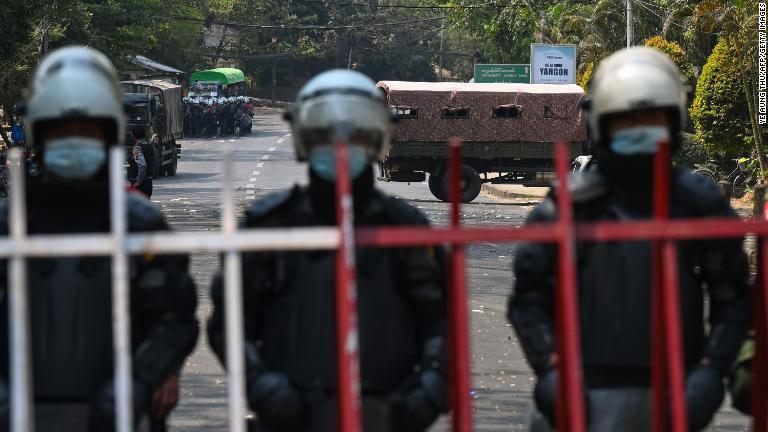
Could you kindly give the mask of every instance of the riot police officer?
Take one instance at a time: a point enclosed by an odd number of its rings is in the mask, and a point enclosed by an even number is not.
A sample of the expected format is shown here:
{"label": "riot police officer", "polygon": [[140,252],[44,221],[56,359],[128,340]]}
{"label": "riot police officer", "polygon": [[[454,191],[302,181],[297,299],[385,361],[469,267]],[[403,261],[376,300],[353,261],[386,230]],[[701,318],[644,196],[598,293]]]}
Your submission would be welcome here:
{"label": "riot police officer", "polygon": [[[291,252],[248,253],[243,256],[244,309],[246,325],[247,394],[250,407],[257,413],[260,429],[267,431],[330,431],[335,430],[334,276],[334,251],[301,251]],[[444,271],[439,251],[428,247],[385,249],[364,248],[357,251],[357,273],[363,424],[366,431],[423,431],[446,409]],[[346,125],[349,130],[349,169],[354,199],[354,221],[359,226],[427,225],[426,218],[416,209],[398,199],[385,195],[374,187],[373,161],[386,154],[392,121],[381,93],[370,79],[356,71],[336,70],[317,75],[300,90],[295,108],[290,113],[297,159],[309,162],[309,185],[274,194],[254,203],[246,212],[245,227],[335,226],[335,175],[332,137],[337,126]],[[211,290],[215,309],[208,328],[211,346],[221,359],[225,358],[221,278],[217,277]]]}
{"label": "riot police officer", "polygon": [[[26,115],[27,143],[40,159],[40,176],[29,180],[26,197],[28,233],[33,234],[104,233],[110,231],[110,219],[107,157],[109,148],[122,145],[126,121],[114,67],[102,53],[86,47],[67,47],[53,52],[40,63],[30,84]],[[115,423],[112,334],[110,257],[65,257],[28,259],[29,295],[36,423],[38,431],[112,431]],[[150,411],[163,418],[173,408],[168,395],[178,394],[178,386],[173,386],[175,375],[194,346],[198,331],[195,287],[188,273],[188,258],[184,256],[144,256],[131,256],[130,269],[133,369],[133,403],[137,419],[147,419]],[[127,194],[128,228],[133,232],[167,230],[168,226],[159,209],[138,194]],[[6,264],[0,265],[0,299],[0,387],[5,391],[8,381],[8,317]],[[6,203],[0,202],[0,230],[7,234],[8,224]],[[3,404],[8,404],[7,392],[2,391]]]}
{"label": "riot police officer", "polygon": [[[575,221],[628,221],[653,218],[653,158],[660,145],[670,145],[672,153],[680,146],[680,133],[686,122],[686,94],[678,69],[667,56],[651,48],[634,47],[622,50],[603,60],[592,79],[588,114],[597,165],[570,178]],[[652,248],[650,241],[619,241],[606,243],[577,243],[583,369],[591,431],[650,431],[651,288]],[[680,301],[685,360],[689,430],[701,430],[710,422],[724,397],[723,379],[739,349],[747,324],[747,264],[741,238],[677,242]],[[516,281],[507,314],[517,333],[528,360],[538,378],[534,394],[539,413],[533,419],[532,430],[549,430],[555,415],[555,386],[557,381],[553,308],[556,266],[555,246],[540,244],[521,244],[514,265]],[[684,169],[671,167],[670,198],[670,218],[737,217],[717,185]],[[528,216],[528,224],[548,223],[556,220],[555,190]],[[705,296],[709,298],[709,314],[705,314]]]}

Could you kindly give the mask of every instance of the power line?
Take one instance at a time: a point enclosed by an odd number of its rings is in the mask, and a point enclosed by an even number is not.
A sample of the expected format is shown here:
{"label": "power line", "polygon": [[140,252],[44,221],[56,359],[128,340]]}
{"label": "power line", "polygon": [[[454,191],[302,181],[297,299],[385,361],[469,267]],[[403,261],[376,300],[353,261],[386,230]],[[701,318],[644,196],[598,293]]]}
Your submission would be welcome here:
{"label": "power line", "polygon": [[273,25],[220,21],[207,21],[199,18],[180,16],[170,16],[175,20],[195,22],[207,24],[211,24],[224,25],[229,27],[238,28],[275,29],[276,30],[317,30],[322,31],[339,30],[378,27],[398,26],[417,23],[441,20],[447,18],[444,16],[436,16],[409,20],[394,22],[345,25],[289,25],[279,24]]}
{"label": "power line", "polygon": [[[443,9],[447,10],[454,9],[475,9],[496,8],[500,9],[517,7],[518,8],[531,7],[526,4],[510,4],[504,5],[498,4],[492,1],[482,4],[460,5],[416,5],[394,4],[380,4],[374,5],[367,3],[343,2],[338,3],[321,0],[298,0],[297,3],[304,3],[321,4],[329,6],[345,6],[367,8],[384,8],[407,9]],[[596,0],[573,0],[571,1],[559,1],[537,2],[535,6],[553,6],[565,3],[578,4],[593,4]]]}

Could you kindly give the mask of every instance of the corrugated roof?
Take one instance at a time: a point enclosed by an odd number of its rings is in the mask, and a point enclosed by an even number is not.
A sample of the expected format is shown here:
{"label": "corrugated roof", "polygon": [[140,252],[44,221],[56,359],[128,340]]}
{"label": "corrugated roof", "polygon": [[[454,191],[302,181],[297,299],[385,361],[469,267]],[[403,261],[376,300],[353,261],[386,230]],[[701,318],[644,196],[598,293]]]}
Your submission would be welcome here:
{"label": "corrugated roof", "polygon": [[141,55],[137,55],[129,58],[132,63],[133,63],[151,70],[173,74],[184,74],[185,72],[166,65],[164,65]]}
{"label": "corrugated roof", "polygon": [[156,87],[162,89],[170,89],[180,87],[179,85],[160,80],[135,80],[133,81],[121,81],[121,83],[131,84],[152,87]]}
{"label": "corrugated roof", "polygon": [[575,84],[532,84],[510,83],[467,83],[445,82],[421,82],[399,81],[381,81],[376,85],[387,91],[451,92],[504,93],[534,93],[545,94],[549,93],[556,94],[569,93],[584,94],[584,90],[579,86]]}

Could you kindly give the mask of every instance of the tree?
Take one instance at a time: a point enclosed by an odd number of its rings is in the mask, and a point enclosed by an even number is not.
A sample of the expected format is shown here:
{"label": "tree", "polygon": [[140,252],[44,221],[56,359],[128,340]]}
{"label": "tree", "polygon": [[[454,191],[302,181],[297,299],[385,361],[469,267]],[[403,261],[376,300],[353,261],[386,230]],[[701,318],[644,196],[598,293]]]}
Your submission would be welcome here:
{"label": "tree", "polygon": [[727,39],[722,37],[704,66],[697,83],[695,99],[690,110],[690,115],[696,130],[697,137],[710,154],[716,154],[726,152],[736,156],[750,149],[745,139],[751,134],[751,128],[746,101],[742,96],[741,82],[733,77],[739,76],[739,64],[736,58],[735,49],[729,44]]}
{"label": "tree", "polygon": [[645,46],[654,48],[666,54],[676,65],[685,79],[687,84],[693,84],[695,77],[693,68],[685,52],[678,43],[668,41],[661,36],[655,36],[648,39],[644,42]]}
{"label": "tree", "polygon": [[693,22],[700,28],[710,33],[720,31],[720,37],[732,50],[732,54],[737,66],[731,78],[741,86],[742,93],[739,99],[746,101],[747,111],[746,117],[750,124],[754,153],[759,161],[761,182],[765,182],[768,174],[768,164],[766,160],[763,135],[757,120],[757,93],[754,78],[757,74],[755,45],[753,39],[757,31],[757,2],[749,0],[703,0],[696,7],[693,17]]}

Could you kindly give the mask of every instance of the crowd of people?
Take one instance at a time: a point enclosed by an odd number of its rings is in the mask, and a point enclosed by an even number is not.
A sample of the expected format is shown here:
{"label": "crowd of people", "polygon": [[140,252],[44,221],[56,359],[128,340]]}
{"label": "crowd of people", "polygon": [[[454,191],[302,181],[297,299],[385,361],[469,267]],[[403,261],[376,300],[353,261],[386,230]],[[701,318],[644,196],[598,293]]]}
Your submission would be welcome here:
{"label": "crowd of people", "polygon": [[230,97],[207,98],[187,97],[183,98],[184,116],[184,136],[194,138],[212,138],[233,135],[241,136],[250,134],[252,127],[252,107],[248,98],[244,96]]}

